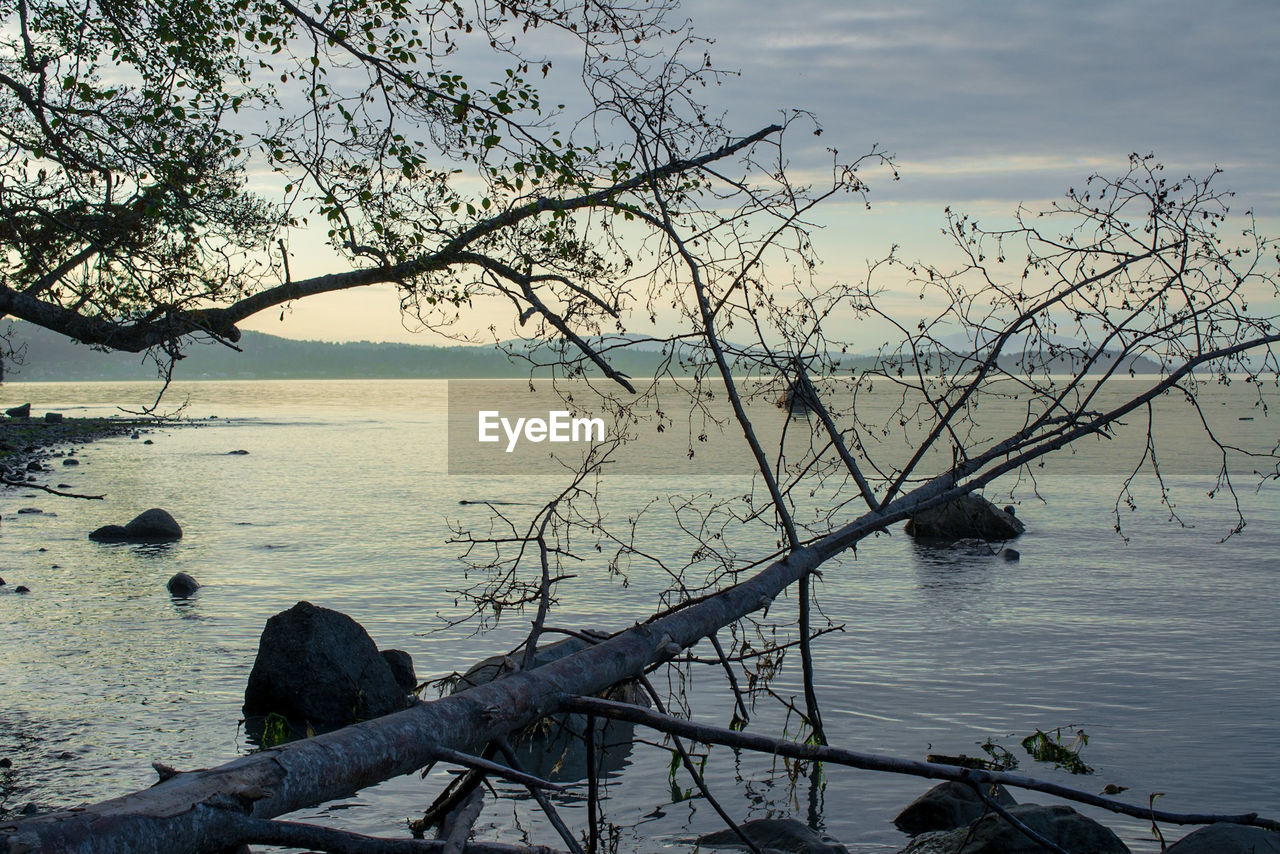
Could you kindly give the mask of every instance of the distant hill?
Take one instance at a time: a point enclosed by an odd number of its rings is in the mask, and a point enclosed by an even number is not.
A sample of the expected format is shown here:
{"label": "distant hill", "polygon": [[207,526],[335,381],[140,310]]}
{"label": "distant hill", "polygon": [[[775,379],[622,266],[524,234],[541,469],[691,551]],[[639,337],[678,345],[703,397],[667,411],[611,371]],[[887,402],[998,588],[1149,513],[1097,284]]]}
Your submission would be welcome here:
{"label": "distant hill", "polygon": [[[325,379],[518,378],[530,376],[530,364],[521,358],[513,358],[497,346],[434,346],[396,343],[299,341],[246,330],[237,344],[241,352],[219,344],[200,344],[188,348],[174,370],[174,380],[235,379]],[[157,366],[140,354],[97,350],[27,322],[0,323],[0,336],[6,337],[17,358],[4,360],[2,379],[17,381],[143,381],[157,378]],[[646,341],[628,345],[624,339],[610,338],[609,362],[628,375],[653,374],[662,359],[659,345]],[[502,345],[508,349],[531,353],[539,363],[551,360],[551,352],[541,353],[520,342],[510,341]]]}
{"label": "distant hill", "polygon": [[[337,343],[293,340],[246,330],[238,344],[243,353],[215,343],[191,346],[175,367],[175,380],[300,378],[476,378],[528,376],[528,367],[510,361],[505,354],[492,347],[449,346],[445,347],[388,343],[357,342]],[[4,378],[16,381],[48,381],[145,380],[157,378],[157,365],[138,354],[100,351],[30,324],[12,323],[9,338],[18,360],[5,360]]]}
{"label": "distant hill", "polygon": [[[513,359],[496,346],[438,346],[365,342],[336,343],[288,339],[246,330],[238,344],[242,353],[221,345],[205,344],[190,347],[174,369],[175,380],[230,379],[330,379],[515,378],[530,376],[530,366],[523,359]],[[157,376],[156,365],[137,354],[100,351],[26,322],[0,324],[0,335],[7,337],[18,358],[4,360],[2,378],[17,381],[154,380]],[[610,364],[630,376],[652,375],[664,358],[659,343],[647,340],[633,342],[614,336],[592,341],[607,347]],[[874,357],[850,354],[841,360],[848,371],[872,367]],[[530,353],[542,363],[551,357],[521,342],[504,342],[508,348]],[[1000,359],[1002,369],[1017,370],[1020,358],[1011,356]],[[1157,366],[1141,358],[1132,366],[1139,372],[1148,372]],[[677,376],[685,372],[674,358],[670,368]],[[1072,366],[1064,359],[1053,370],[1070,371]]]}

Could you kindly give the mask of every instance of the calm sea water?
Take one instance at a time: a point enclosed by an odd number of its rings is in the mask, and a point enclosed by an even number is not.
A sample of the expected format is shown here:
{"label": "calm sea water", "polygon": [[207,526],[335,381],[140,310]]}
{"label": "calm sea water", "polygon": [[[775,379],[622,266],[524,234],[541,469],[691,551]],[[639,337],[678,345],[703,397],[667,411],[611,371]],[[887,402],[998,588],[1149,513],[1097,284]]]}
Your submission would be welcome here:
{"label": "calm sea water", "polygon": [[[14,761],[0,776],[0,809],[69,806],[150,785],[153,759],[181,768],[219,763],[251,749],[238,725],[243,689],[265,619],[301,599],[344,611],[362,623],[380,646],[409,650],[421,677],[447,674],[519,642],[528,618],[511,614],[484,634],[445,625],[465,580],[450,525],[482,526],[486,510],[460,500],[539,501],[560,484],[545,478],[447,475],[444,382],[204,382],[175,386],[167,397],[201,425],[156,430],[152,446],[122,436],[85,447],[79,468],[57,468],[50,479],[108,499],[85,503],[11,490],[0,493],[0,690],[0,754]],[[1280,577],[1280,496],[1239,476],[1249,527],[1221,543],[1234,521],[1231,501],[1205,497],[1214,484],[1209,463],[1190,458],[1169,479],[1187,528],[1170,522],[1149,483],[1138,490],[1138,510],[1123,511],[1127,543],[1113,532],[1118,466],[1097,464],[1087,449],[1041,474],[1038,500],[1023,488],[1021,561],[916,546],[899,532],[875,538],[825,573],[818,602],[845,630],[817,640],[820,691],[833,744],[918,758],[929,752],[974,754],[992,736],[1011,749],[1037,728],[1083,727],[1092,739],[1082,755],[1097,774],[1073,782],[1096,792],[1109,782],[1127,787],[1136,804],[1161,791],[1163,808],[1280,814],[1280,611],[1275,594]],[[706,770],[727,809],[741,818],[793,815],[815,821],[857,851],[893,851],[906,842],[891,824],[892,815],[929,785],[924,781],[829,767],[821,790],[764,758],[712,749]],[[670,784],[667,751],[639,743],[609,780],[607,811],[622,850],[685,848],[696,834],[718,829],[712,809]],[[565,587],[558,626],[618,628],[650,612],[665,579],[636,570],[624,582],[588,560]],[[432,801],[443,777],[399,779],[306,814],[364,832],[393,833]],[[145,403],[152,388],[125,384],[6,384],[2,399],[82,416]],[[184,525],[186,537],[170,547],[103,546],[86,540],[88,530],[163,506]],[[730,491],[742,485],[733,476],[709,476],[694,483],[657,476],[606,480],[603,507],[615,516],[674,491]],[[478,827],[487,838],[558,842],[523,797],[488,806]],[[1213,391],[1215,410],[1236,433],[1266,440],[1274,422],[1254,415],[1246,392]],[[691,706],[705,720],[727,724],[730,706],[717,668],[692,670]],[[1135,850],[1158,850],[1147,824],[1097,813]],[[189,603],[170,600],[163,583],[182,570],[205,585]],[[778,735],[789,726],[777,704],[762,700],[753,728]],[[665,525],[652,532],[655,551],[674,554],[688,547]],[[570,823],[585,828],[584,790],[561,798]],[[783,697],[800,694],[795,669],[785,669],[772,686]],[[1073,778],[1023,759],[1023,771],[1071,783]],[[733,544],[744,556],[773,545],[749,538]],[[780,600],[771,614],[785,623],[794,603]]]}

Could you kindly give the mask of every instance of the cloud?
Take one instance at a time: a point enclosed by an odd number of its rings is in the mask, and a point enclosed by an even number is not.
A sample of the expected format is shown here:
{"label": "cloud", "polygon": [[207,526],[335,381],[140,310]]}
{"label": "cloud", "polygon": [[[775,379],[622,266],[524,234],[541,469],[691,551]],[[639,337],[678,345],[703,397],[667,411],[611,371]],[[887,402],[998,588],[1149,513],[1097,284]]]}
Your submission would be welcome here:
{"label": "cloud", "polygon": [[1030,3],[993,0],[937,0],[914,3],[907,10],[888,3],[837,4],[818,0],[796,0],[784,8],[772,3],[694,0],[685,6],[702,32],[718,37],[712,56],[723,65],[740,68],[743,76],[714,94],[741,128],[770,120],[783,106],[812,110],[826,126],[823,141],[849,148],[879,140],[921,175],[941,175],[972,161],[1003,165],[992,172],[1035,175],[1061,171],[1056,164],[1082,163],[1081,179],[1098,163],[1123,162],[1128,153],[1151,151],[1196,173],[1230,161],[1255,185],[1277,186],[1274,141],[1280,128],[1280,67],[1274,47],[1280,34],[1280,4],[1272,2],[1125,2]]}

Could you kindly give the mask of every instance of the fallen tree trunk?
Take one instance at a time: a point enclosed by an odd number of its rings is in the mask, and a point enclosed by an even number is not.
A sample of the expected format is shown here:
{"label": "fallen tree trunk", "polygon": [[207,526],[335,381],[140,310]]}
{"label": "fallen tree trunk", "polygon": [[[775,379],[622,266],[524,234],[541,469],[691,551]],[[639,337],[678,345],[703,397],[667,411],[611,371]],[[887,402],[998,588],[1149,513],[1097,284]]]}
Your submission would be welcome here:
{"label": "fallen tree trunk", "polygon": [[197,854],[219,851],[245,841],[239,817],[270,818],[341,797],[396,776],[410,773],[436,760],[448,761],[449,750],[473,750],[557,711],[570,697],[593,694],[644,672],[650,665],[671,658],[717,630],[767,606],[781,591],[865,536],[924,507],[965,490],[940,477],[879,510],[870,512],[809,546],[792,551],[744,582],[634,627],[571,656],[390,715],[239,758],[216,768],[176,774],[151,788],[99,803],[22,820],[0,828],[6,854],[53,851],[81,854]]}

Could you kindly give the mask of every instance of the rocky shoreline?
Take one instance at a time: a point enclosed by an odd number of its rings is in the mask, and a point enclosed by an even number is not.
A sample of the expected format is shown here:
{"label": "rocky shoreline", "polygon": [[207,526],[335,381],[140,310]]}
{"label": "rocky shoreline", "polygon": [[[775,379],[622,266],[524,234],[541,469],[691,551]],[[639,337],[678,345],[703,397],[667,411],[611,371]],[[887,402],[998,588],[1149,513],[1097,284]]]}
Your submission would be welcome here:
{"label": "rocky shoreline", "polygon": [[77,448],[101,439],[123,435],[139,437],[157,425],[153,420],[111,417],[103,418],[67,418],[58,413],[48,413],[38,418],[8,415],[0,419],[0,477],[6,485],[13,487],[32,487],[57,492],[56,488],[41,484],[41,473],[57,472],[59,459],[62,467],[74,467],[80,463],[74,458]]}

